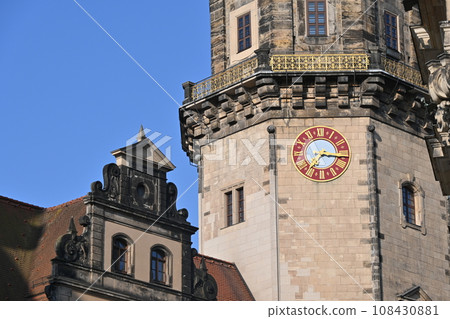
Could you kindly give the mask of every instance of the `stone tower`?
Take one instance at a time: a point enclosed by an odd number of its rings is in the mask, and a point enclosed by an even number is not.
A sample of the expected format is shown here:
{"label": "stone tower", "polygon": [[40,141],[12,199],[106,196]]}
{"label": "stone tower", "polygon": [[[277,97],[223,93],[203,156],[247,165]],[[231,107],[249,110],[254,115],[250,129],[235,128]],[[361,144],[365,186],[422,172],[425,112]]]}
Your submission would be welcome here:
{"label": "stone tower", "polygon": [[425,140],[432,131],[433,124],[429,119],[428,95],[424,85],[427,75],[419,73],[409,26],[421,23],[417,9],[405,12],[402,1],[320,0],[210,0],[212,76],[198,83],[184,82],[185,99],[180,111],[182,146],[192,162],[199,166],[199,204],[200,252],[235,262],[257,300],[445,300],[450,297],[449,240],[449,205],[433,175]]}

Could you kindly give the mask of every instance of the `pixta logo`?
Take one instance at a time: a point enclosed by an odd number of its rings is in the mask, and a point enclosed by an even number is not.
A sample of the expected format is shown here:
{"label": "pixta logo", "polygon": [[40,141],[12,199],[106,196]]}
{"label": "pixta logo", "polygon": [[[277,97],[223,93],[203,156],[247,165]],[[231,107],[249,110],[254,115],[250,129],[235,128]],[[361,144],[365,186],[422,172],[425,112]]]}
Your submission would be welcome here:
{"label": "pixta logo", "polygon": [[153,132],[147,128],[145,129],[141,126],[139,133],[128,139],[124,149],[126,165],[127,165],[135,169],[146,173],[151,174],[155,168],[168,167],[172,167],[171,161],[172,153],[172,149],[169,143],[172,139],[172,137],[163,134],[159,132]]}

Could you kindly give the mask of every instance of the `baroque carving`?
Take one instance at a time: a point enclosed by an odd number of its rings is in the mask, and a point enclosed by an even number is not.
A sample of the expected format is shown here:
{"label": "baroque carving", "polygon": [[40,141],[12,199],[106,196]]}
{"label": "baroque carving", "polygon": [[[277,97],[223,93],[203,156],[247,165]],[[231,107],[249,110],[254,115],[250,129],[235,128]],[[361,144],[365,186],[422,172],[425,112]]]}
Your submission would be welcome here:
{"label": "baroque carving", "polygon": [[188,210],[184,209],[177,210],[176,204],[177,200],[177,193],[178,193],[176,185],[173,183],[168,183],[167,186],[167,192],[166,196],[167,200],[166,204],[167,206],[166,216],[170,218],[178,219],[182,221],[186,221],[188,216]]}
{"label": "baroque carving", "polygon": [[93,194],[100,195],[100,194],[106,197],[111,200],[117,201],[119,193],[119,183],[120,169],[116,164],[112,163],[112,164],[105,165],[103,169],[104,187],[100,181],[93,182],[91,185],[91,190]]}
{"label": "baroque carving", "polygon": [[75,227],[74,221],[72,216],[69,224],[69,228],[66,234],[59,237],[56,243],[55,247],[57,258],[67,262],[86,264],[88,259],[88,228],[90,224],[89,218],[86,216],[80,217],[80,223],[85,229],[80,237],[77,235],[77,231]]}
{"label": "baroque carving", "polygon": [[436,111],[435,118],[437,122],[437,133],[447,133],[449,130],[450,114],[449,116],[450,98],[450,66],[447,62],[445,58],[440,61],[432,61],[428,64],[428,68],[430,72],[429,83],[429,93],[433,100],[438,106]]}
{"label": "baroque carving", "polygon": [[218,289],[217,284],[213,276],[211,276],[208,272],[204,258],[201,258],[200,268],[195,268],[194,278],[193,283],[193,292],[194,296],[203,299],[210,301],[216,300],[217,296]]}

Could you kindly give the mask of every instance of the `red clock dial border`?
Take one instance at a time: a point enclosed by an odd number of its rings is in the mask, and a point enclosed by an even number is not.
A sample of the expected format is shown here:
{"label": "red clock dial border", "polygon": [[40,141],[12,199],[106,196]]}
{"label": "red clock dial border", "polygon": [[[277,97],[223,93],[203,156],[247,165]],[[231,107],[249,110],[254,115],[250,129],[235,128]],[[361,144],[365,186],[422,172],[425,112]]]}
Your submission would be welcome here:
{"label": "red clock dial border", "polygon": [[[313,126],[302,131],[295,140],[292,149],[292,161],[298,172],[306,178],[316,182],[328,182],[338,178],[347,170],[351,160],[351,155],[350,146],[344,135],[335,129],[327,126]],[[310,168],[310,163],[306,156],[306,150],[310,143],[317,140],[324,140],[329,142],[334,146],[338,153],[348,154],[348,157],[336,157],[332,164],[325,168],[319,168],[315,166]]]}

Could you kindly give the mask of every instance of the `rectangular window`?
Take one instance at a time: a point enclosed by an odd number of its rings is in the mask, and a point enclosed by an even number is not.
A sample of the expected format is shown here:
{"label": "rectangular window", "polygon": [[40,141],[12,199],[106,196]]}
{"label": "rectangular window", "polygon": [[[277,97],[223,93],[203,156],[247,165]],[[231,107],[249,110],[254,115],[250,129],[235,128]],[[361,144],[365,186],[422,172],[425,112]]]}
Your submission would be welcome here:
{"label": "rectangular window", "polygon": [[238,30],[238,52],[244,51],[252,46],[251,36],[251,32],[250,13],[247,13],[237,18]]}
{"label": "rectangular window", "polygon": [[233,223],[233,209],[232,196],[232,192],[229,192],[225,194],[226,210],[226,220],[227,226],[231,226]]}
{"label": "rectangular window", "polygon": [[386,46],[391,49],[398,51],[398,35],[397,16],[386,11],[384,16],[385,20],[385,36]]}
{"label": "rectangular window", "polygon": [[243,188],[239,188],[238,190],[237,188],[238,200],[238,211],[239,223],[244,221],[244,192]]}
{"label": "rectangular window", "polygon": [[307,14],[308,36],[326,36],[327,23],[326,14],[326,5],[325,1],[321,0],[308,0],[307,5]]}

